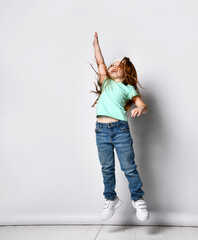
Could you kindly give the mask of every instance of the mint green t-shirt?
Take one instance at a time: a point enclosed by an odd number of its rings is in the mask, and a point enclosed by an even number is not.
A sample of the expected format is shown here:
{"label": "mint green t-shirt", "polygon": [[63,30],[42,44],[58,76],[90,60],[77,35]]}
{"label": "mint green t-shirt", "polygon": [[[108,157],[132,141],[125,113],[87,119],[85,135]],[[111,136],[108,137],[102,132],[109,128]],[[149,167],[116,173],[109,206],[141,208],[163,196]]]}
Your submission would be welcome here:
{"label": "mint green t-shirt", "polygon": [[127,121],[127,113],[124,108],[126,101],[139,94],[137,92],[135,89],[132,85],[126,85],[121,82],[118,82],[118,83],[111,79],[109,79],[109,84],[107,84],[107,77],[103,82],[101,86],[102,90],[100,97],[97,102],[96,107],[96,118],[100,115],[104,116],[108,116],[119,120],[123,120]]}

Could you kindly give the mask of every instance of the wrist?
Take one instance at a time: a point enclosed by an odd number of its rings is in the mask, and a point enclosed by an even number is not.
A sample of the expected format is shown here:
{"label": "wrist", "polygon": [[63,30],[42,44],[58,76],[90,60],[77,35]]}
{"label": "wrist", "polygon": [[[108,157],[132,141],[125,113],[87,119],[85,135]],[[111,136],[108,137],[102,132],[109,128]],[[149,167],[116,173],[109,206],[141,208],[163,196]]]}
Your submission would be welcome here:
{"label": "wrist", "polygon": [[97,57],[95,57],[97,64],[97,65],[104,64],[104,60],[102,59],[97,59]]}
{"label": "wrist", "polygon": [[102,60],[98,61],[97,62],[98,65],[103,64],[104,64],[104,61]]}
{"label": "wrist", "polygon": [[142,108],[142,113],[145,114],[148,110],[148,106],[146,105],[140,106],[141,110]]}

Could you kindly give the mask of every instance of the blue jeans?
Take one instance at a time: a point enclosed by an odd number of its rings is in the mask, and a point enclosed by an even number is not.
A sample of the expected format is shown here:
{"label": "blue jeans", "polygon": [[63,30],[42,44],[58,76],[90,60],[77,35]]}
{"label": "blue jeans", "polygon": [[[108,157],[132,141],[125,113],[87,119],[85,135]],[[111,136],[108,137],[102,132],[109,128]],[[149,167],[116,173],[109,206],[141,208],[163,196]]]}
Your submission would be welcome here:
{"label": "blue jeans", "polygon": [[144,191],[141,188],[143,185],[137,170],[137,166],[134,160],[135,155],[133,148],[133,141],[130,132],[128,121],[119,120],[114,122],[108,123],[101,123],[96,121],[95,131],[96,135],[96,143],[98,151],[99,160],[101,165],[101,169],[103,177],[104,189],[103,195],[107,199],[113,200],[117,197],[117,193],[115,191],[116,180],[115,177],[115,167],[114,146],[120,163],[121,169],[124,173],[128,181],[130,194],[131,199],[135,201],[139,199],[144,195]]}

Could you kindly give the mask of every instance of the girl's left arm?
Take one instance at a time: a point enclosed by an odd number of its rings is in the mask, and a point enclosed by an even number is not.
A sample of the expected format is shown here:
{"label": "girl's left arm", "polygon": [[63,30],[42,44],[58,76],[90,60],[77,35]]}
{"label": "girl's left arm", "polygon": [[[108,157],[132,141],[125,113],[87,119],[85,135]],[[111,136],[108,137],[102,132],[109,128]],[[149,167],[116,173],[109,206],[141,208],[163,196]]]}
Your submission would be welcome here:
{"label": "girl's left arm", "polygon": [[148,112],[148,107],[139,96],[134,96],[132,99],[132,100],[137,107],[133,109],[132,108],[131,115],[133,117],[135,117],[137,113],[139,114],[137,115],[139,118],[140,114],[144,114]]}

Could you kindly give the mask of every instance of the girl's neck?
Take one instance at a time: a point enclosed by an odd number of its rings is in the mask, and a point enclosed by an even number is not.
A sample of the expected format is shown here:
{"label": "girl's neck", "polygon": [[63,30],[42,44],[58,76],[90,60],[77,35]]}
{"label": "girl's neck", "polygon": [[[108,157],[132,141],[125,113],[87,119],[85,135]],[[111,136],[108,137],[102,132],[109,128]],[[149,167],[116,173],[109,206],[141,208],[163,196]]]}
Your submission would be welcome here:
{"label": "girl's neck", "polygon": [[119,82],[124,82],[125,79],[116,78],[112,80],[116,82],[118,83]]}

